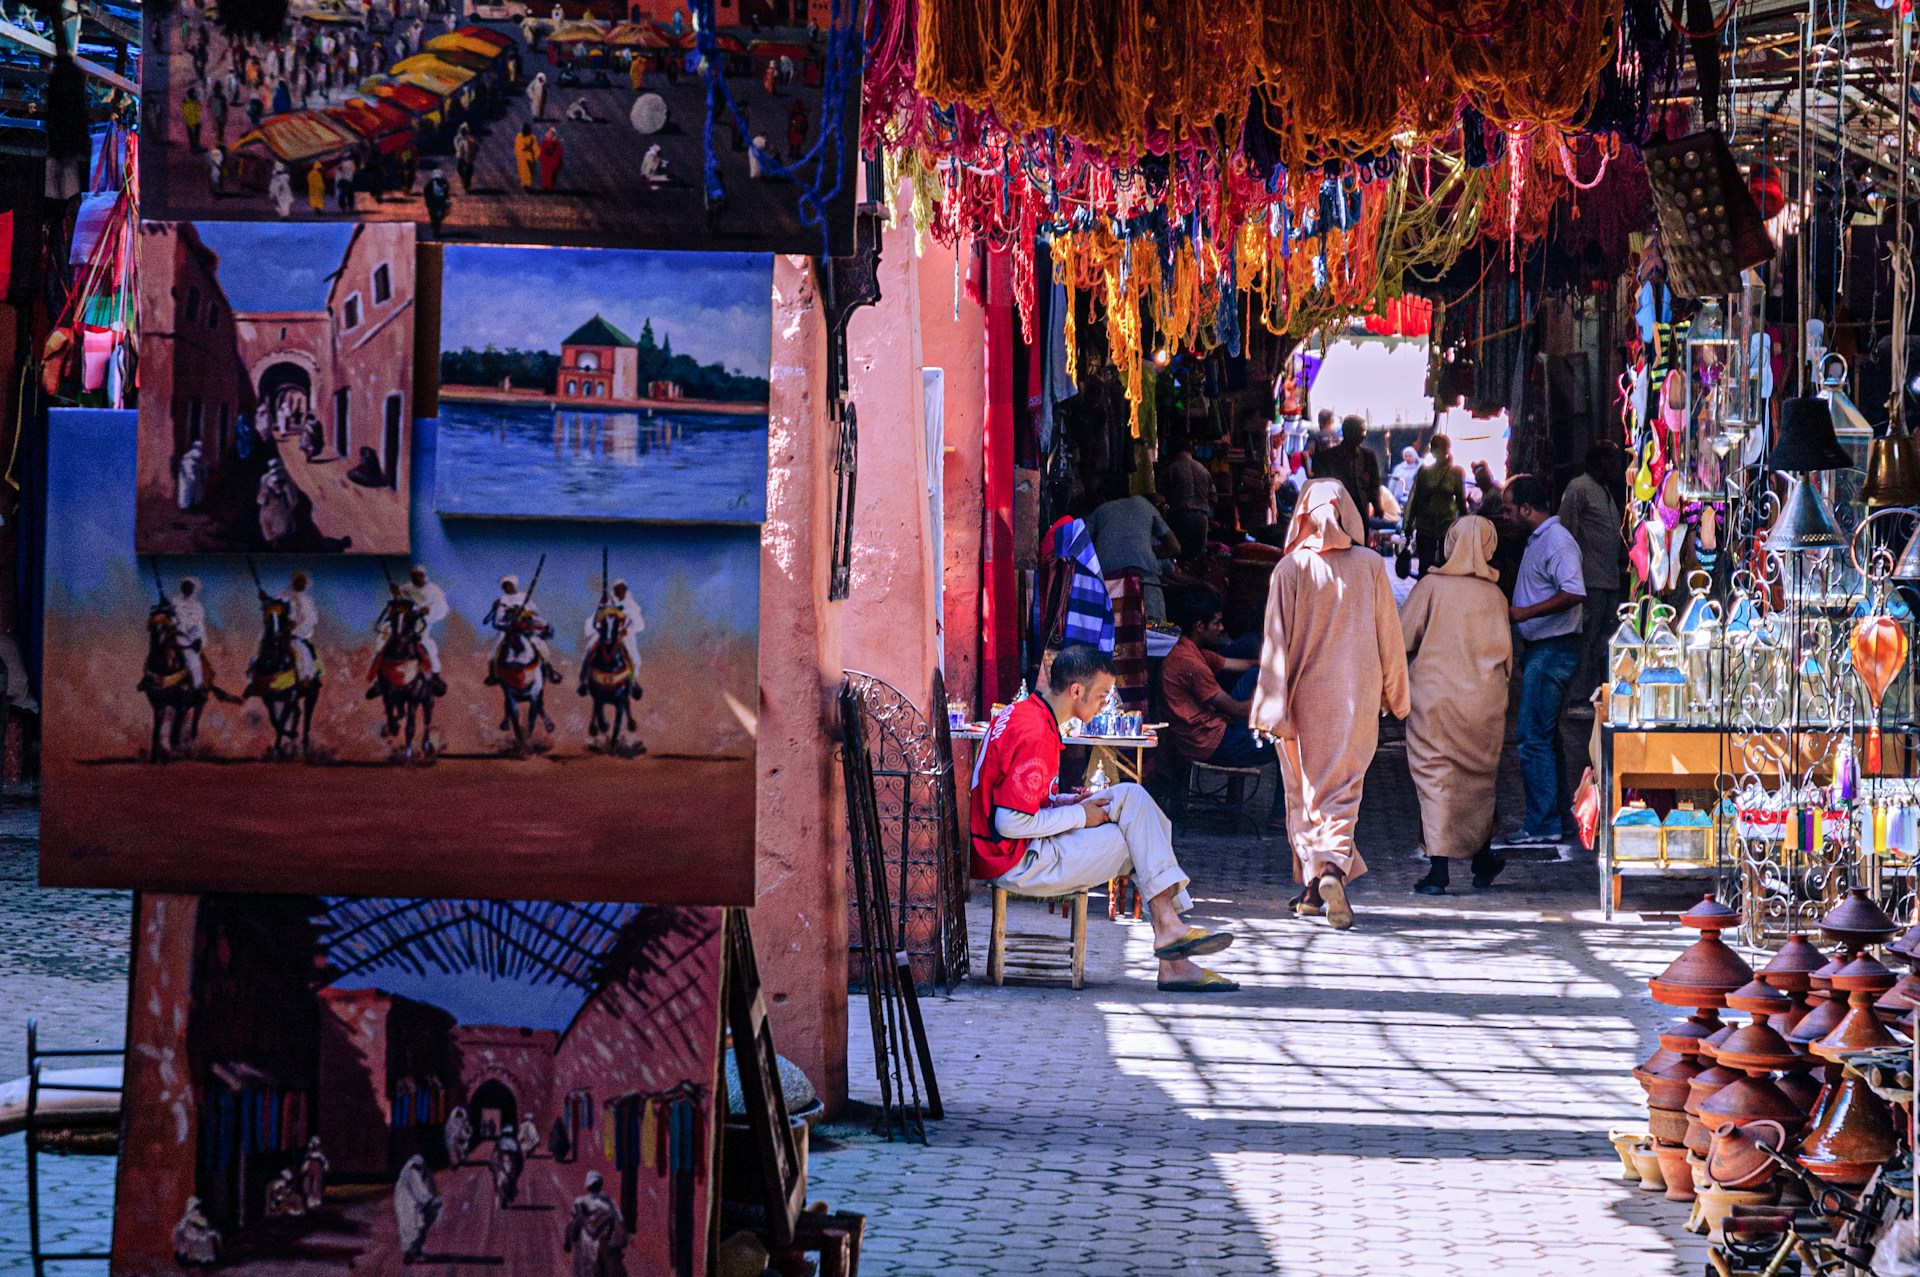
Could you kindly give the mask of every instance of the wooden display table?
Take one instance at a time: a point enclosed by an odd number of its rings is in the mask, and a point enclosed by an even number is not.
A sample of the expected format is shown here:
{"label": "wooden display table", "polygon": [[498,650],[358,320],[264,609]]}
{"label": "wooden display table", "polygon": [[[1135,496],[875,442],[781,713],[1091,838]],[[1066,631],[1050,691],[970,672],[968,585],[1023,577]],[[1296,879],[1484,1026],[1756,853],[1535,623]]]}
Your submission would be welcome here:
{"label": "wooden display table", "polygon": [[[1709,727],[1614,728],[1600,724],[1596,779],[1602,803],[1595,843],[1601,871],[1602,905],[1608,919],[1619,906],[1624,877],[1713,880],[1733,866],[1731,829],[1720,829],[1713,860],[1703,863],[1615,862],[1612,823],[1626,788],[1714,790],[1716,806],[1725,792],[1720,782],[1723,775],[1738,777],[1750,772],[1769,785],[1779,779],[1779,761],[1790,737],[1796,739],[1794,775],[1798,777],[1833,755],[1836,732],[1829,729],[1757,729],[1737,733]],[[1887,730],[1883,740],[1883,774],[1905,775],[1909,747],[1899,730]],[[1739,751],[1738,742],[1765,740],[1774,752]],[[1854,732],[1856,757],[1865,757],[1865,732]]]}

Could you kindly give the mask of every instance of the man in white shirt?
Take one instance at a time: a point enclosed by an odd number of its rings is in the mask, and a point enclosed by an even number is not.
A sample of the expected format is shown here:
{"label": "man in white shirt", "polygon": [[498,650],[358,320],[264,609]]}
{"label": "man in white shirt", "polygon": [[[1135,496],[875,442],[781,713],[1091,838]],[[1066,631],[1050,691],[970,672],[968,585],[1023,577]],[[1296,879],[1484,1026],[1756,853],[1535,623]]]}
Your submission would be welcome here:
{"label": "man in white shirt", "polygon": [[1553,845],[1563,840],[1566,798],[1560,740],[1560,719],[1567,691],[1579,667],[1583,646],[1583,606],[1585,593],[1580,546],[1554,515],[1545,484],[1536,475],[1510,476],[1504,491],[1505,501],[1517,524],[1529,533],[1509,614],[1524,645],[1521,673],[1522,690],[1516,730],[1516,746],[1526,793],[1526,820],[1519,833],[1504,840],[1510,845]]}
{"label": "man in white shirt", "polygon": [[181,580],[176,594],[169,601],[173,614],[182,656],[192,685],[197,691],[206,687],[203,660],[203,650],[206,634],[206,619],[203,605],[198,593],[200,583],[194,578],[189,577]]}
{"label": "man in white shirt", "polygon": [[444,592],[440,586],[430,581],[425,568],[416,564],[411,570],[408,584],[402,587],[401,593],[412,602],[421,619],[421,644],[434,693],[443,697],[446,693],[446,686],[441,676],[440,659],[432,628],[448,615],[450,608]]}
{"label": "man in white shirt", "polygon": [[295,572],[291,578],[288,590],[279,596],[287,608],[287,617],[296,665],[296,676],[302,682],[310,682],[315,675],[317,662],[313,643],[319,618],[318,607],[309,590],[310,580],[305,572]]}

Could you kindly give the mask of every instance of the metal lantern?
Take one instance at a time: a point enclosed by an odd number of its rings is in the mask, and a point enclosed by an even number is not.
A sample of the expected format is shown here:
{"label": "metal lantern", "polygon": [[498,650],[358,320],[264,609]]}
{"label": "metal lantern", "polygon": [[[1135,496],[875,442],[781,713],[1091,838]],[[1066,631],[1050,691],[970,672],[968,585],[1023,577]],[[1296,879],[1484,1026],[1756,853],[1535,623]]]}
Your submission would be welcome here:
{"label": "metal lantern", "polygon": [[1620,623],[1609,640],[1608,647],[1609,724],[1618,727],[1632,726],[1637,720],[1637,711],[1635,683],[1646,661],[1647,645],[1638,625],[1641,608],[1639,602],[1621,606],[1618,612]]}
{"label": "metal lantern", "polygon": [[1671,614],[1669,609],[1657,608],[1652,630],[1647,639],[1646,662],[1637,680],[1639,720],[1648,726],[1684,724],[1687,720],[1688,681],[1681,667],[1683,651],[1681,642],[1661,613]]}
{"label": "metal lantern", "polygon": [[1690,579],[1691,599],[1680,623],[1679,634],[1683,649],[1682,664],[1688,687],[1688,721],[1696,726],[1715,723],[1719,716],[1725,665],[1721,606],[1708,596],[1710,581],[1705,572],[1695,571]]}

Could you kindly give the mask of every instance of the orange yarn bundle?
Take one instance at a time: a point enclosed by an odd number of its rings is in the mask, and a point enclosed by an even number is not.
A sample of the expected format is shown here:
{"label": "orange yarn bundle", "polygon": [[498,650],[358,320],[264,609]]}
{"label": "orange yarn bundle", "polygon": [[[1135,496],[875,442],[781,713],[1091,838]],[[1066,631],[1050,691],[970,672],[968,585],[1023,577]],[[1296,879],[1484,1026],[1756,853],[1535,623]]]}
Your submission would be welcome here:
{"label": "orange yarn bundle", "polygon": [[1623,0],[1461,0],[1447,14],[1397,0],[920,0],[915,85],[925,98],[987,112],[1014,131],[1053,128],[1115,156],[1165,151],[1168,142],[1218,128],[1221,136],[1235,136],[1254,90],[1264,93],[1281,132],[1282,161],[1291,168],[1332,154],[1349,156],[1436,138],[1449,129],[1464,98],[1497,123],[1568,127],[1583,117],[1595,80],[1614,52]]}

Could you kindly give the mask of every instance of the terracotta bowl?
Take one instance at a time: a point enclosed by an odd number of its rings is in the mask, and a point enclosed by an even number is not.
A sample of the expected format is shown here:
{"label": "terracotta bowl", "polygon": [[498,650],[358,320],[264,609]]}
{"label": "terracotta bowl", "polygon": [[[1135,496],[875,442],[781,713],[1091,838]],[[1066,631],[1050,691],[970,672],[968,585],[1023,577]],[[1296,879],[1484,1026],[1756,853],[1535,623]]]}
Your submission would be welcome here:
{"label": "terracotta bowl", "polygon": [[1665,1189],[1665,1183],[1662,1164],[1654,1148],[1645,1146],[1637,1146],[1631,1152],[1631,1157],[1637,1171],[1642,1190],[1657,1192]]}
{"label": "terracotta bowl", "polygon": [[1695,1196],[1692,1180],[1692,1174],[1687,1162],[1688,1150],[1683,1146],[1656,1144],[1655,1151],[1665,1183],[1665,1195],[1668,1201],[1691,1202]]}
{"label": "terracotta bowl", "polygon": [[1709,1239],[1715,1245],[1724,1244],[1728,1225],[1737,1206],[1758,1206],[1770,1203],[1775,1195],[1771,1189],[1749,1190],[1735,1190],[1717,1186],[1706,1189],[1699,1194],[1701,1218],[1706,1225]]}
{"label": "terracotta bowl", "polygon": [[1640,1177],[1632,1156],[1634,1148],[1650,1141],[1650,1131],[1619,1127],[1609,1129],[1608,1137],[1621,1163],[1623,1180],[1636,1183]]}

